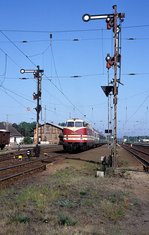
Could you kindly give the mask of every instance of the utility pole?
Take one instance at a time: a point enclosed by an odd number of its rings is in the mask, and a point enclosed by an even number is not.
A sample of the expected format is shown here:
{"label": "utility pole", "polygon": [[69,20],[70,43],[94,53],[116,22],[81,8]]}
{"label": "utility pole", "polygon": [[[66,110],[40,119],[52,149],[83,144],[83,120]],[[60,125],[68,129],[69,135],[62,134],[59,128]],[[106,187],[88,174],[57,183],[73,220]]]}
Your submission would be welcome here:
{"label": "utility pole", "polygon": [[33,100],[37,100],[37,105],[35,109],[36,111],[36,156],[39,157],[38,144],[39,144],[39,120],[41,108],[41,103],[40,105],[41,99],[41,83],[42,77],[44,70],[41,70],[39,66],[38,65],[36,70],[28,70],[22,69],[19,71],[23,74],[26,73],[33,73],[34,77],[37,81],[37,93],[34,92],[33,95]]}
{"label": "utility pole", "polygon": [[105,19],[107,24],[107,30],[113,29],[114,37],[114,56],[112,57],[108,54],[106,58],[107,63],[106,65],[107,69],[111,69],[109,68],[114,67],[114,72],[113,87],[109,86],[103,86],[102,88],[106,95],[107,96],[109,95],[111,91],[113,91],[113,95],[114,113],[114,138],[113,157],[113,168],[116,168],[117,164],[117,97],[118,91],[117,82],[121,83],[120,82],[117,78],[117,68],[120,67],[121,57],[120,53],[119,52],[119,39],[120,25],[117,24],[117,20],[119,19],[121,23],[124,19],[125,15],[124,13],[117,13],[117,7],[115,4],[113,7],[114,13],[112,14],[91,15],[87,14],[83,15],[83,19],[86,23],[87,22],[91,20]]}

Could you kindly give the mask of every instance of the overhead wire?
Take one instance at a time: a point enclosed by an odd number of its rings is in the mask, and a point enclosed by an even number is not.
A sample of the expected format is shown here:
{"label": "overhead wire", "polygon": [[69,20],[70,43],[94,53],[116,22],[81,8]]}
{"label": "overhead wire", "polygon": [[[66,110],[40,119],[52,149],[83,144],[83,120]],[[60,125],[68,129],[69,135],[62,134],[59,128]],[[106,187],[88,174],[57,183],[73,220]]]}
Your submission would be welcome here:
{"label": "overhead wire", "polygon": [[[0,32],[17,32],[28,33],[26,32],[31,33],[65,33],[80,32],[88,32],[105,30],[105,31],[108,29],[93,28],[91,29],[87,28],[89,29],[74,29],[58,30],[50,30],[52,29],[48,30],[31,30],[15,29],[0,29]],[[135,25],[125,26],[121,27],[124,29],[133,28],[140,28],[149,27],[149,24],[144,24],[146,25]]]}
{"label": "overhead wire", "polygon": [[[8,40],[9,41],[13,44],[13,46],[17,48],[21,53],[22,54],[34,65],[36,66],[34,62],[19,48],[3,31],[0,31],[2,35],[3,34]],[[81,113],[82,113],[68,98],[64,93],[64,92],[57,87],[50,79],[49,81],[54,85],[55,89],[56,87],[58,91],[59,89],[59,91],[67,100],[68,101],[73,105],[74,108],[75,106],[75,110],[76,109]],[[83,114],[82,114],[83,116],[85,115]]]}
{"label": "overhead wire", "polygon": [[[1,31],[2,34],[16,47],[26,58],[30,60],[31,61],[30,62],[36,66],[34,62],[31,60],[30,59],[29,56],[27,56],[18,46],[17,48],[17,44],[16,46],[14,42],[13,44],[13,41],[8,38],[7,35],[6,35]],[[66,99],[70,101],[74,108],[76,109],[76,107],[70,100],[66,98],[67,97],[56,85],[51,81],[49,82],[52,82],[52,83],[56,88],[57,89],[61,92],[59,93],[61,93],[65,96]],[[63,32],[75,32],[75,30],[70,30],[72,31],[60,31],[60,33]],[[57,33],[59,31],[52,31]],[[83,116],[85,115],[81,112]],[[147,25],[144,26],[147,27]],[[100,30],[98,29],[97,29],[98,31]],[[141,26],[136,26],[139,27]],[[83,31],[85,30],[80,30]],[[124,26],[123,28],[125,28]],[[49,78],[47,79],[49,80]]]}
{"label": "overhead wire", "polygon": [[6,91],[9,89],[6,89],[2,86],[0,87],[2,91],[6,94],[12,99],[20,105],[24,107],[25,108],[27,108],[25,105],[18,100],[16,99]]}
{"label": "overhead wire", "polygon": [[35,66],[37,65],[23,52],[11,39],[2,31],[0,31],[2,35],[6,38],[7,38],[8,41],[11,42],[12,45],[16,48],[18,49],[16,50],[19,50],[21,54],[22,54]]}
{"label": "overhead wire", "polygon": [[1,77],[2,75],[3,79],[0,84],[1,87],[5,81],[6,77],[7,65],[7,54],[5,54],[5,65],[4,72],[1,76],[0,74]]}
{"label": "overhead wire", "polygon": [[21,66],[16,63],[12,58],[12,57],[8,55],[8,53],[6,53],[1,47],[0,50],[5,54],[7,54],[7,57],[18,67],[21,68]]}
{"label": "overhead wire", "polygon": [[35,103],[33,101],[15,92],[3,86],[0,86],[0,87],[9,92],[23,99],[32,103]]}
{"label": "overhead wire", "polygon": [[[66,38],[60,39],[54,39],[51,41],[56,42],[74,42],[78,43],[76,42],[87,41],[91,41],[106,40],[111,40],[111,38],[110,37],[106,37],[100,36],[102,37],[86,38],[77,38],[79,37],[75,38],[67,39]],[[23,41],[11,41],[14,43],[22,43],[20,44],[26,43],[26,44],[30,43],[34,43],[49,42],[49,40],[47,39],[42,39],[40,40],[25,40],[25,42]],[[149,40],[149,38],[147,37],[134,37],[130,36],[132,37],[126,37],[120,39],[123,40],[132,41],[143,40]],[[10,43],[10,41],[0,41],[0,43]],[[46,51],[49,47],[49,46],[44,50]],[[103,35],[103,28],[101,32]],[[44,52],[40,53],[39,54],[39,55],[43,53]],[[32,56],[27,56],[29,57],[33,56],[31,55]]]}
{"label": "overhead wire", "polygon": [[70,99],[65,95],[63,91],[58,88],[55,83],[52,83],[54,82],[50,79],[47,80],[62,94],[65,98],[73,107],[74,108],[82,115],[84,116],[84,114],[75,106],[77,105],[74,105]]}
{"label": "overhead wire", "polygon": [[56,65],[54,54],[52,44],[52,34],[50,34],[50,46],[52,58],[53,59],[54,69],[59,82],[59,85],[62,92],[62,90],[61,83],[59,78],[57,70]]}
{"label": "overhead wire", "polygon": [[149,95],[147,95],[147,96],[143,101],[138,107],[134,113],[127,119],[127,122],[137,113],[146,101],[149,97]]}

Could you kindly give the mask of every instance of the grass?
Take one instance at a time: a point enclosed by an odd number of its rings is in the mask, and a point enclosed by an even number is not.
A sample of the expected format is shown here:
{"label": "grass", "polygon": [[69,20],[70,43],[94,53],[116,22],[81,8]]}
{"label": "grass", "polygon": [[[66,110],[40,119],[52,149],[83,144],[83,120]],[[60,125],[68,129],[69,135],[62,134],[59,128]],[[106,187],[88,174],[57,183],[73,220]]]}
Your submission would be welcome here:
{"label": "grass", "polygon": [[109,219],[115,221],[116,221],[121,218],[125,215],[125,208],[123,204],[124,203],[114,203],[108,200],[104,199],[101,203],[101,208],[103,216],[107,219]]}
{"label": "grass", "polygon": [[56,200],[60,197],[60,190],[58,189],[50,188],[46,186],[35,186],[33,187],[29,187],[25,189],[20,193],[16,199],[16,203],[21,206],[22,205],[31,206],[35,207],[39,209],[42,209],[46,207],[48,202],[52,202]]}
{"label": "grass", "polygon": [[[50,235],[54,234],[100,234],[113,235],[111,230],[111,234],[106,232],[102,233],[102,227],[109,222],[114,229],[115,223],[124,218],[126,213],[129,208],[129,194],[123,189],[113,188],[113,184],[117,184],[120,179],[116,178],[95,178],[96,165],[89,163],[81,163],[79,167],[76,168],[73,164],[62,170],[57,171],[44,182],[18,189],[5,190],[1,192],[1,203],[2,221],[0,222],[1,230],[3,235],[8,235],[18,234],[17,231],[21,230],[22,235],[26,235],[28,230],[34,233],[29,232],[28,234]],[[86,230],[92,232],[94,233],[86,233]]]}
{"label": "grass", "polygon": [[61,225],[69,226],[73,226],[78,222],[76,220],[71,217],[69,216],[71,215],[67,215],[63,213],[61,213],[60,215],[59,213],[58,219],[58,223]]}
{"label": "grass", "polygon": [[21,214],[17,214],[12,217],[11,218],[11,223],[15,222],[18,223],[26,223],[30,222],[30,217],[26,216],[28,215]]}

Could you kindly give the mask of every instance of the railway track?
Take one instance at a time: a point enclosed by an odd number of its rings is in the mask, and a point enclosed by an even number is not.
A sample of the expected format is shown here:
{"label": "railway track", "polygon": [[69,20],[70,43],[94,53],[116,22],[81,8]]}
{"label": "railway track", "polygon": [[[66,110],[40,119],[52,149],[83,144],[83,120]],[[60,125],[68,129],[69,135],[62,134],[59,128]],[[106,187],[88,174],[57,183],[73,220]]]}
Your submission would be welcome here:
{"label": "railway track", "polygon": [[45,170],[46,168],[46,164],[44,164],[40,161],[42,160],[34,160],[34,161],[19,163],[21,164],[12,165],[7,167],[1,168],[0,169],[1,176],[0,177],[0,184],[3,183],[4,183],[9,180],[11,180],[18,177],[23,176],[24,176],[29,173],[41,170]]}
{"label": "railway track", "polygon": [[144,147],[140,145],[139,146],[137,145],[138,146],[133,145],[135,146],[131,145],[122,145],[122,147],[132,154],[142,165],[145,172],[148,172],[149,170],[149,146],[148,148],[144,148]]}
{"label": "railway track", "polygon": [[[21,148],[18,152],[18,148],[14,149],[7,151],[9,150],[1,152],[0,153],[0,162],[4,161],[8,161],[8,160],[13,158],[20,154],[24,156],[22,157],[26,157],[27,156],[26,153],[29,148],[31,151],[31,156],[32,156],[36,157],[35,148],[36,147],[32,145],[32,146],[25,147]],[[54,150],[58,150],[62,149],[62,147],[57,145],[40,145],[40,156],[42,156],[46,153],[48,152],[48,153]]]}
{"label": "railway track", "polygon": [[1,159],[0,157],[0,185],[6,185],[13,181],[14,184],[14,180],[19,179],[22,177],[26,177],[28,174],[32,174],[36,172],[42,171],[46,169],[46,164],[54,162],[64,159],[66,154],[62,153],[58,150],[61,148],[57,147],[59,148],[53,147],[55,148],[45,147],[47,148],[43,148],[40,155],[41,156],[37,158],[33,157],[32,156],[29,160],[27,157],[23,157],[21,160],[14,158],[12,154],[9,155],[9,154],[5,156],[6,158],[4,161],[4,155]]}
{"label": "railway track", "polygon": [[[57,162],[67,158],[74,159],[76,158],[76,153],[72,158],[71,154],[67,153],[62,150],[62,146],[45,146],[42,148],[41,146],[40,157],[35,157],[35,155],[33,155],[28,159],[25,152],[20,151],[12,152],[8,153],[8,157],[7,154],[6,154],[0,157],[0,185],[9,185],[10,182],[14,183],[17,180],[23,177],[25,178],[29,174],[33,174],[38,171],[45,170],[47,164]],[[17,155],[22,153],[23,157],[21,160],[16,157]]]}

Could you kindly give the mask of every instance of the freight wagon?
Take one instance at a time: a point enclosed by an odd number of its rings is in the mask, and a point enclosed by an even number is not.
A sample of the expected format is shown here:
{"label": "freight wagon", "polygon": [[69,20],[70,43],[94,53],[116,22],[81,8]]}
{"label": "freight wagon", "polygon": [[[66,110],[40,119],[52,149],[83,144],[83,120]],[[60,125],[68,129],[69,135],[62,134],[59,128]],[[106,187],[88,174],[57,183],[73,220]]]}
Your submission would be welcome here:
{"label": "freight wagon", "polygon": [[1,129],[0,132],[0,148],[1,150],[6,146],[4,145],[8,145],[10,142],[10,132],[6,130]]}

